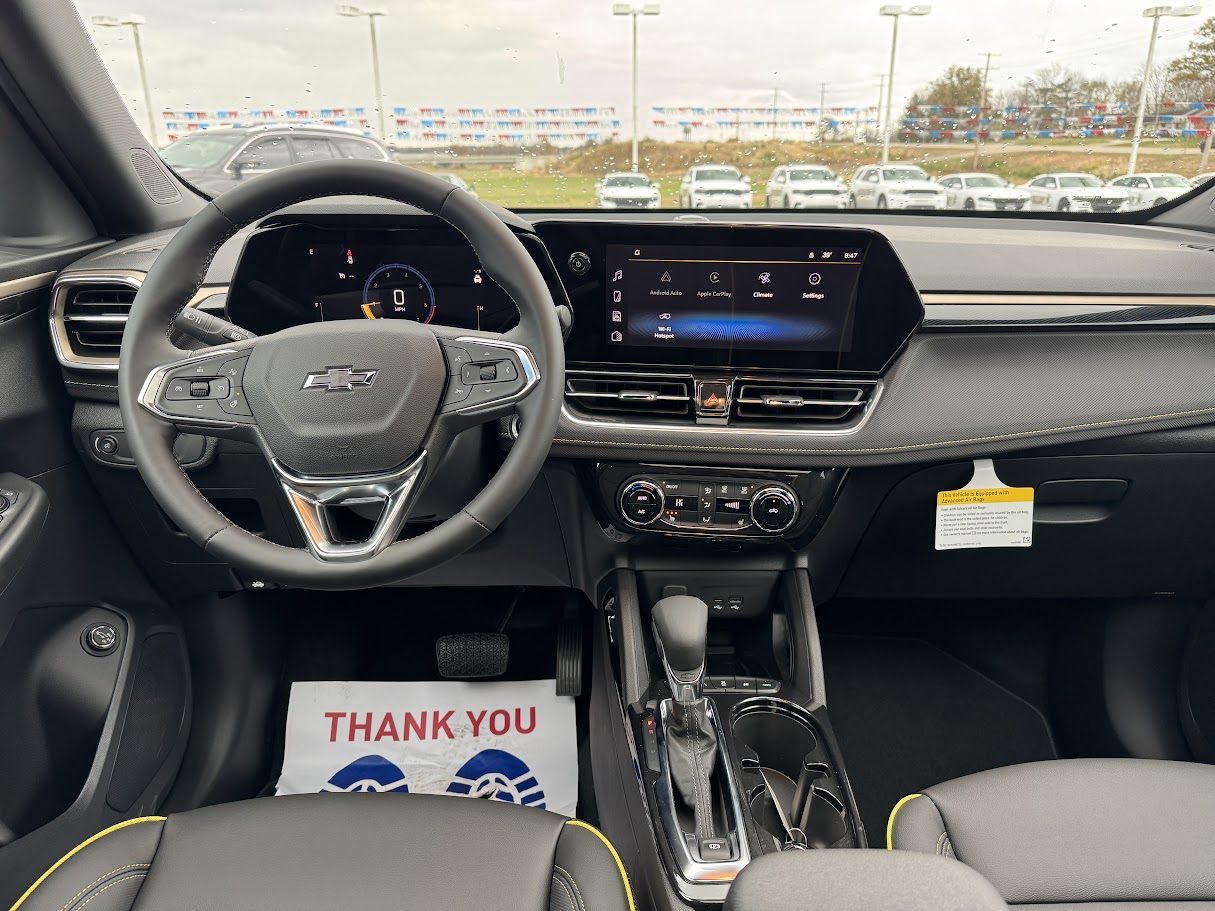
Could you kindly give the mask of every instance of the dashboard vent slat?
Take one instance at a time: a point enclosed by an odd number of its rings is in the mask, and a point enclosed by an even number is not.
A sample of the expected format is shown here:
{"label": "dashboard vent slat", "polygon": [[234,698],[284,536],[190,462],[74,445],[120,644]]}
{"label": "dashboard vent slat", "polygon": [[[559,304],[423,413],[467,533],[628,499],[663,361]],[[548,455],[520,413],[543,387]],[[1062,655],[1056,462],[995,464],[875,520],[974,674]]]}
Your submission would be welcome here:
{"label": "dashboard vent slat", "polygon": [[647,416],[677,417],[691,415],[694,386],[691,376],[628,373],[624,372],[569,370],[567,374],[565,396],[571,406],[584,412],[625,416]]}
{"label": "dashboard vent slat", "polygon": [[846,423],[860,416],[869,400],[874,384],[867,381],[825,381],[812,379],[792,381],[758,380],[747,379],[738,381],[735,394],[733,418],[738,422],[759,421]]}
{"label": "dashboard vent slat", "polygon": [[68,343],[74,356],[87,358],[115,358],[121,345],[122,335],[136,292],[134,288],[121,284],[98,284],[77,285],[68,289],[61,311]]}

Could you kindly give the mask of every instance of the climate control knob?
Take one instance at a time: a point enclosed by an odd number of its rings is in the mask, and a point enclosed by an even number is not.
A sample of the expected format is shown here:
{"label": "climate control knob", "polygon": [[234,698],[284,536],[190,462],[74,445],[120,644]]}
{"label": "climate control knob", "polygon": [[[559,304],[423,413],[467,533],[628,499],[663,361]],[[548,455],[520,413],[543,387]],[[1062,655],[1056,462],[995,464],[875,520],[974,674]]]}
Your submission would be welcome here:
{"label": "climate control knob", "polygon": [[651,480],[639,479],[627,483],[620,494],[619,505],[621,513],[629,523],[638,526],[650,525],[660,517],[665,507],[665,497],[660,487]]}
{"label": "climate control knob", "polygon": [[751,502],[751,517],[755,525],[762,530],[769,533],[778,533],[783,532],[793,525],[799,515],[799,504],[795,495],[785,488],[777,486],[766,486],[757,491]]}

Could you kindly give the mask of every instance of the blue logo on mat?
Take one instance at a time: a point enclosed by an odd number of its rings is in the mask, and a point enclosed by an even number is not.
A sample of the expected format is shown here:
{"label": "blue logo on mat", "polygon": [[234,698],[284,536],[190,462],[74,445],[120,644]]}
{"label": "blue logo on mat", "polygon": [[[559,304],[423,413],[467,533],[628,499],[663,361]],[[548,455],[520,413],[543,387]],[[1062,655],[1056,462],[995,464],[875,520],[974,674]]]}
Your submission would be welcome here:
{"label": "blue logo on mat", "polygon": [[399,767],[384,757],[374,754],[359,758],[334,774],[328,781],[329,787],[321,789],[325,791],[356,792],[397,792],[408,793],[409,789],[403,772]]}
{"label": "blue logo on mat", "polygon": [[545,795],[526,763],[511,753],[496,749],[487,749],[478,753],[466,762],[457,772],[455,778],[447,787],[447,793],[463,795],[545,808]]}

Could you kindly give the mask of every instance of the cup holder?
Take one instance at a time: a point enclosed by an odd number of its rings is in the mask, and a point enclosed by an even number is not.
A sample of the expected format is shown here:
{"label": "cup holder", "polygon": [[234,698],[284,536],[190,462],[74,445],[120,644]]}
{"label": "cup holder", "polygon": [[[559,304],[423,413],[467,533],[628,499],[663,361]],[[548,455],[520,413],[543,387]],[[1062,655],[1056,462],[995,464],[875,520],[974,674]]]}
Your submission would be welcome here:
{"label": "cup holder", "polygon": [[[848,835],[845,806],[833,790],[838,787],[809,713],[798,705],[781,700],[761,699],[741,703],[733,713],[731,727],[740,762],[746,775],[747,799],[756,824],[775,839],[778,845],[819,848],[833,846]],[[789,834],[792,829],[800,830],[805,840],[800,841],[797,833]]]}

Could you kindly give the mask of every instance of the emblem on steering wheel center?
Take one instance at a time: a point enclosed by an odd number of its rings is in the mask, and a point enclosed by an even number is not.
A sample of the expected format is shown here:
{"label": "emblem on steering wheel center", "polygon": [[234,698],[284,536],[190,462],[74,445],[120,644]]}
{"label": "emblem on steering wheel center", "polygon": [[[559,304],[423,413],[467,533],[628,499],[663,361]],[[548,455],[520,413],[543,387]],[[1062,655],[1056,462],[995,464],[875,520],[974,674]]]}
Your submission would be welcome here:
{"label": "emblem on steering wheel center", "polygon": [[332,367],[325,371],[308,374],[305,378],[301,389],[317,388],[327,392],[332,391],[352,391],[358,388],[370,387],[378,373],[378,370],[356,370],[352,367]]}

